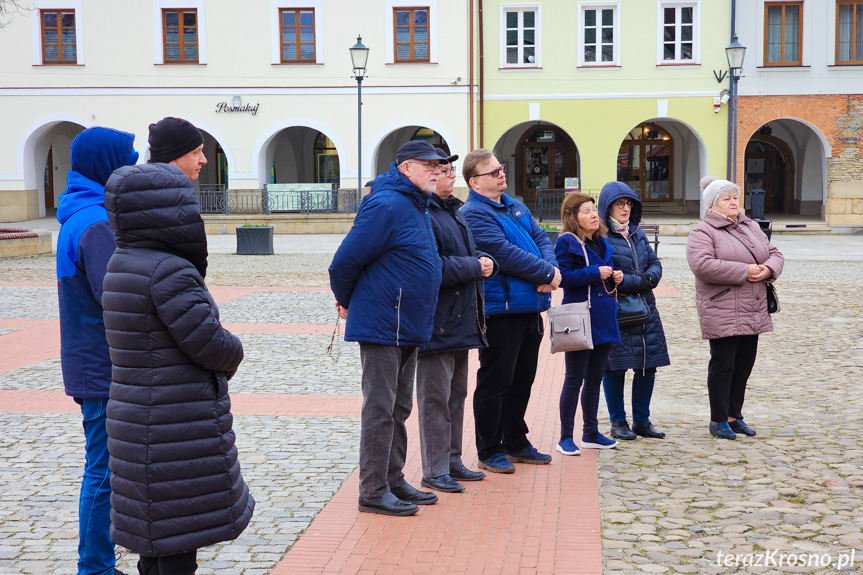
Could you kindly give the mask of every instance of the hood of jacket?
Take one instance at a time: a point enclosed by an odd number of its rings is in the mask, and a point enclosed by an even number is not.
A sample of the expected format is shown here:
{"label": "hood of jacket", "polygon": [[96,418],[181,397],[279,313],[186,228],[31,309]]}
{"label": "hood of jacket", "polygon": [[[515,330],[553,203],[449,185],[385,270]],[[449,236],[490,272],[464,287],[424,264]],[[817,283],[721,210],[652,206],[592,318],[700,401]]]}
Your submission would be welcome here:
{"label": "hood of jacket", "polygon": [[398,170],[397,166],[394,161],[387,172],[381,174],[372,182],[370,195],[384,189],[397,191],[409,197],[420,206],[427,206],[431,194],[427,194],[420,189]]}
{"label": "hood of jacket", "polygon": [[606,226],[611,229],[609,224],[610,218],[610,210],[614,202],[621,198],[627,198],[631,199],[633,203],[629,221],[631,225],[638,226],[640,223],[642,215],[642,204],[640,199],[630,186],[622,182],[615,181],[607,183],[602,187],[598,202],[597,209],[601,219]]}
{"label": "hood of jacket", "polygon": [[66,190],[59,199],[56,217],[61,224],[65,223],[72,215],[87,207],[104,205],[104,186],[113,172],[123,166],[134,165],[138,158],[138,153],[133,149],[134,135],[108,128],[97,127],[84,130],[74,139],[70,148],[70,160],[72,170],[68,173]]}
{"label": "hood of jacket", "polygon": [[198,202],[191,182],[181,169],[173,165],[157,163],[120,168],[109,179],[105,189],[105,202],[109,223],[114,232],[117,248],[138,248],[158,250],[182,257],[194,265],[204,277],[207,265],[207,240]]}
{"label": "hood of jacket", "polygon": [[464,204],[464,202],[455,196],[451,195],[445,199],[435,194],[430,194],[429,205],[442,208],[447,208],[454,211],[459,210]]}
{"label": "hood of jacket", "polygon": [[83,131],[74,139],[70,147],[70,157],[71,169],[104,187],[113,172],[121,166],[136,164],[138,158],[138,154],[133,147],[135,135],[109,128],[95,127]]}

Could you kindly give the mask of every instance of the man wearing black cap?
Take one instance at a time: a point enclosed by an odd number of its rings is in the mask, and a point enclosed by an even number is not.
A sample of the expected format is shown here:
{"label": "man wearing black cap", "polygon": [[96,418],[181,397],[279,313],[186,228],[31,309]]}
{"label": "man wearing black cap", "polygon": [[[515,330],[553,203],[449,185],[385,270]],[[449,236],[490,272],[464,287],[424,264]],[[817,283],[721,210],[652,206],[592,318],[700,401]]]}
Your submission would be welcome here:
{"label": "man wearing black cap", "polygon": [[411,410],[418,348],[430,341],[438,291],[441,281],[441,261],[438,255],[428,209],[430,194],[435,191],[440,171],[440,158],[427,141],[411,141],[400,147],[388,171],[373,180],[371,194],[364,199],[350,231],[340,246],[329,269],[331,287],[336,299],[336,307],[341,317],[346,319],[345,340],[359,342],[361,355],[363,404],[362,408],[359,465],[360,480],[359,511],[402,516],[417,513],[418,506],[437,502],[436,494],[417,490],[406,482],[403,472],[407,448],[406,420]]}
{"label": "man wearing black cap", "polygon": [[204,141],[201,133],[192,123],[179,118],[167,117],[149,126],[149,138],[150,154],[149,163],[165,163],[177,166],[187,175],[191,181],[196,181],[199,177],[201,168],[208,163],[203,152]]}
{"label": "man wearing black cap", "polygon": [[462,492],[465,487],[457,481],[478,481],[486,477],[483,472],[473,471],[464,466],[461,457],[464,408],[468,385],[468,350],[486,346],[485,327],[481,281],[493,274],[495,262],[489,255],[477,251],[466,220],[458,210],[464,203],[452,194],[457,174],[453,163],[459,157],[435,148],[443,163],[442,174],[428,204],[438,252],[442,260],[442,281],[436,308],[432,340],[419,351],[416,383],[423,471],[422,486],[445,492]]}

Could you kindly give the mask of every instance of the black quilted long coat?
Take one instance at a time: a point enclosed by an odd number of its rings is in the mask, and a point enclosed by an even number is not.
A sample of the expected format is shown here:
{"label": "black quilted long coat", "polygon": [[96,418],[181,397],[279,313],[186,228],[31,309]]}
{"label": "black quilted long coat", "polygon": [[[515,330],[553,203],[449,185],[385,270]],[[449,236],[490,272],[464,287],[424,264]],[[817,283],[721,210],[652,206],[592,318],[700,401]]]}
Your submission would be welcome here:
{"label": "black quilted long coat", "polygon": [[116,171],[105,186],[106,207],[118,248],[110,260],[104,282],[103,307],[107,338],[113,367],[107,415],[112,493],[111,535],[114,542],[144,556],[164,556],[191,551],[212,544],[237,538],[251,520],[255,503],[241,474],[228,395],[228,380],[244,358],[241,341],[221,326],[217,307],[204,283],[207,262],[206,235],[191,183],[179,168],[164,163],[126,167]]}

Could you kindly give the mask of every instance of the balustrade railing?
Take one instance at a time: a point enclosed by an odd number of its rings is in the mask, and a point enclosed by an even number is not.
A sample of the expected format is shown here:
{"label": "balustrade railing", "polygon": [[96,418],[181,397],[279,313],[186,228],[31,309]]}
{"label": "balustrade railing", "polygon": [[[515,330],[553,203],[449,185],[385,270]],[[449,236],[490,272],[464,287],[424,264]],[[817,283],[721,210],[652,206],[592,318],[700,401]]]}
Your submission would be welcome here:
{"label": "balustrade railing", "polygon": [[302,213],[355,213],[357,208],[357,193],[355,189],[307,190],[273,191],[261,190],[229,190],[215,186],[201,186],[197,195],[202,214],[220,214],[224,215],[241,214]]}

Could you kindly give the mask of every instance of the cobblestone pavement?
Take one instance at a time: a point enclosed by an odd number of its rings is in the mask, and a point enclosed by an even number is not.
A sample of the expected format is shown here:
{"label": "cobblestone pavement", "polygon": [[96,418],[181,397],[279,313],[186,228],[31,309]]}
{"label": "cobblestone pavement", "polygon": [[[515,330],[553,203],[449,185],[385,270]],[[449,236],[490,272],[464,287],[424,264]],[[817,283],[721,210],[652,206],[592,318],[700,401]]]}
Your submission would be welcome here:
{"label": "cobblestone pavement", "polygon": [[[199,575],[269,574],[298,537],[356,468],[359,424],[357,417],[332,417],[320,409],[315,417],[235,415],[235,428],[243,473],[257,502],[254,518],[239,540],[199,550]],[[0,525],[0,574],[44,573],[69,574],[76,573],[77,547],[77,504],[83,458],[83,436],[72,399],[60,398],[67,413],[4,413],[0,407]],[[335,339],[334,360],[325,354],[331,336],[305,333],[243,333],[246,358],[230,387],[233,394],[283,394],[286,402],[301,394],[350,395],[359,393],[359,356],[357,346]],[[209,285],[252,285],[325,286],[329,256],[308,255],[267,259],[214,254],[210,259]],[[222,321],[257,324],[335,324],[331,295],[325,292],[259,291],[240,296],[220,305]],[[25,286],[0,286],[0,319],[54,319],[58,318],[53,257],[0,259],[0,282],[21,283]],[[59,356],[0,374],[0,390],[62,391]],[[119,548],[119,569],[132,574],[138,557]],[[0,337],[19,331],[16,327],[2,327]],[[280,281],[259,281],[268,276]]]}
{"label": "cobblestone pavement", "polygon": [[[835,573],[840,555],[856,549],[855,573],[863,571],[863,427],[860,412],[863,394],[863,312],[859,298],[863,277],[863,263],[787,262],[784,275],[777,284],[782,310],[774,318],[775,332],[760,337],[758,358],[749,384],[744,416],[759,433],[755,438],[738,437],[738,441],[716,440],[708,434],[709,411],[706,384],[708,344],[700,338],[695,312],[693,280],[684,259],[663,260],[665,277],[684,297],[658,300],[673,365],[659,369],[650,419],[669,436],[664,440],[641,439],[602,453],[598,464],[605,572],[609,574],[647,573]],[[818,566],[799,567],[777,566],[746,566],[718,558],[727,554],[770,553],[778,563],[781,554],[818,554]],[[830,555],[833,566],[820,566],[825,554]],[[600,420],[608,422],[603,401]]]}
{"label": "cobblestone pavement", "polygon": [[[829,554],[832,561],[853,549],[856,563],[848,572],[863,572],[863,417],[863,310],[859,301],[863,278],[863,262],[788,261],[778,287],[783,310],[774,317],[776,332],[762,336],[744,411],[758,435],[733,442],[713,439],[706,430],[709,416],[705,379],[709,354],[707,342],[701,340],[694,308],[693,280],[684,259],[664,257],[664,284],[676,287],[683,297],[659,299],[673,364],[659,370],[650,419],[669,436],[664,440],[639,440],[597,454],[604,572],[612,574],[649,573],[836,573],[836,567],[755,567],[721,560],[728,554],[768,553]],[[239,540],[200,551],[200,574],[268,574],[356,465],[358,419],[339,417],[271,417],[246,415],[235,417],[242,467],[259,504],[252,524]],[[79,418],[73,414],[4,414],[0,408],[0,573],[74,573],[77,493],[83,450]],[[355,345],[337,344],[338,365],[323,354],[329,335],[252,333],[242,335],[248,356],[231,387],[234,393],[358,395],[358,354]],[[246,257],[218,254],[210,256],[210,285],[254,285],[325,286],[329,256],[317,254]],[[224,321],[332,323],[331,298],[324,292],[260,292],[221,304]],[[35,318],[57,317],[53,288],[20,287],[0,293],[0,317]],[[60,389],[59,360],[51,359],[0,375],[0,390]],[[55,283],[53,257],[0,259],[0,282]],[[121,568],[131,573],[134,556],[124,554]],[[599,420],[608,422],[603,401]],[[1,337],[15,328],[2,328]]]}

